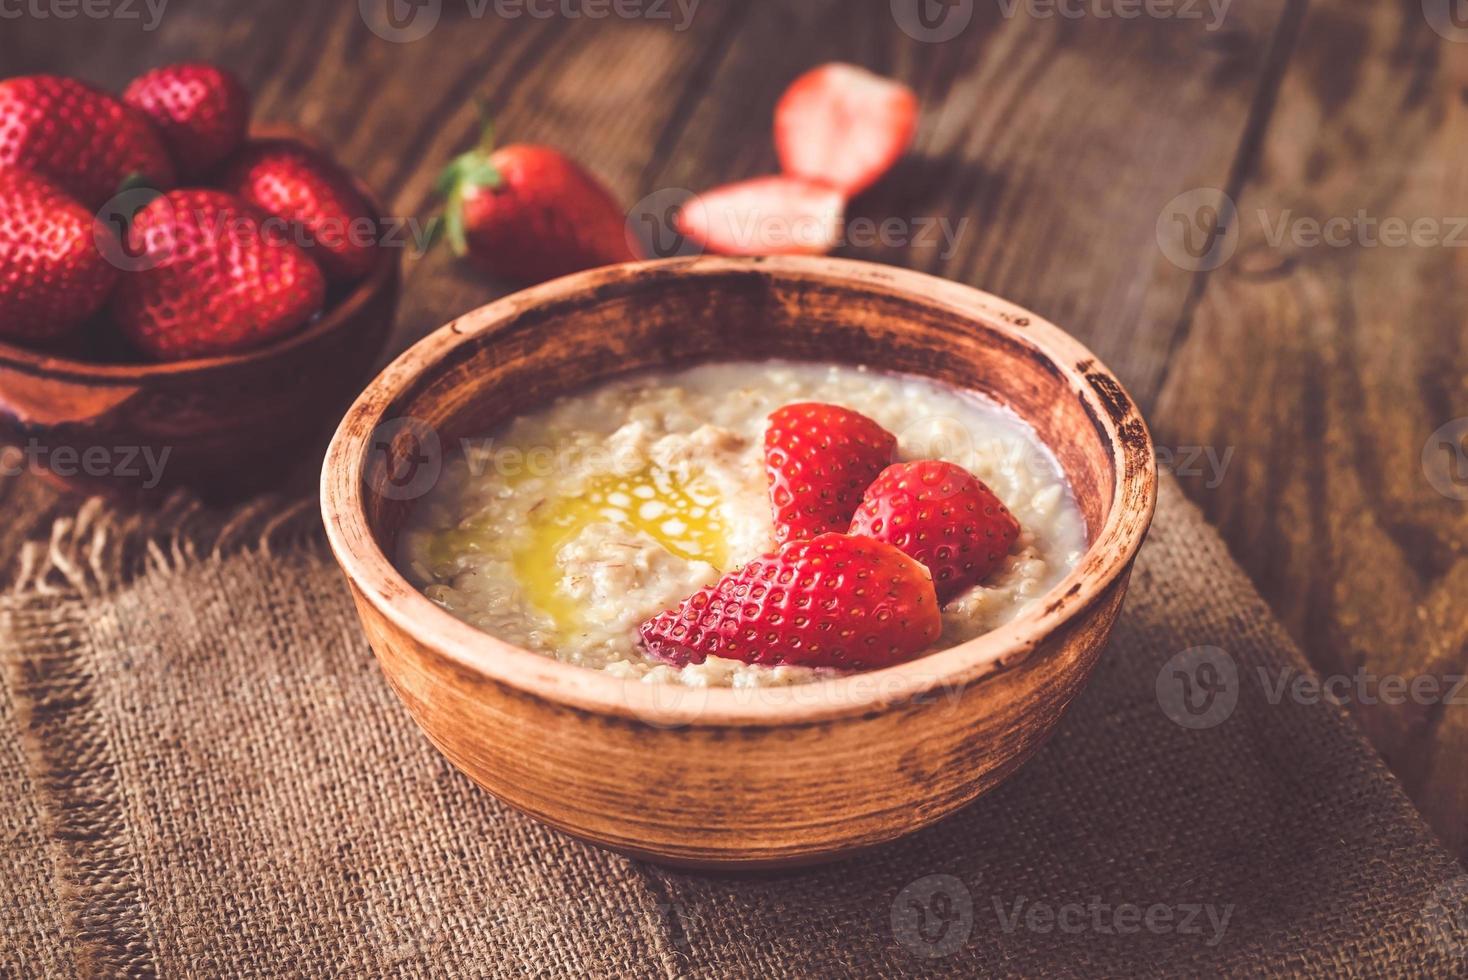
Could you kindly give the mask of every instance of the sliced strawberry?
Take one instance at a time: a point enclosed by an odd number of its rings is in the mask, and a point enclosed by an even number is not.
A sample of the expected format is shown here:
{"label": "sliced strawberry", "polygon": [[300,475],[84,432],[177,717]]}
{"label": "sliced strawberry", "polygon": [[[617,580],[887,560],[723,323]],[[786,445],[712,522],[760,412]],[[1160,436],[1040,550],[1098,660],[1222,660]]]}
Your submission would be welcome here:
{"label": "sliced strawberry", "polygon": [[826,254],[839,243],[843,227],[844,199],[839,191],[810,181],[780,176],[767,176],[723,186],[694,197],[679,212],[675,220],[678,231],[712,253],[734,256],[752,256],[790,254]]}
{"label": "sliced strawberry", "polygon": [[979,479],[957,465],[943,461],[927,460],[891,465],[884,470],[868,488],[851,524],[850,533],[889,542],[930,569],[940,601],[945,602],[986,578],[1004,558],[1019,535],[1020,525],[996,495]]}
{"label": "sliced strawberry", "polygon": [[919,102],[910,87],[851,64],[831,63],[815,68],[796,79],[782,96],[775,113],[775,141],[782,168],[788,174],[824,183],[852,197],[876,182],[907,151],[916,130]]}
{"label": "sliced strawberry", "polygon": [[250,100],[247,91],[234,75],[218,66],[203,61],[162,66],[143,74],[128,85],[122,100],[147,115],[158,129],[182,177],[193,179],[203,178],[234,151],[244,141],[250,114]]}
{"label": "sliced strawberry", "polygon": [[710,655],[751,664],[873,669],[905,661],[933,645],[941,633],[941,618],[933,586],[926,569],[893,547],[873,539],[830,533],[809,540],[789,542],[720,579],[714,586],[697,591],[674,610],[665,611],[642,625],[639,631],[648,653],[676,664],[701,663]]}
{"label": "sliced strawberry", "polygon": [[846,530],[867,486],[891,462],[897,439],[871,419],[848,409],[821,403],[794,403],[771,412],[765,435],[765,464],[770,490],[776,534],[779,541],[814,537],[821,532]]}

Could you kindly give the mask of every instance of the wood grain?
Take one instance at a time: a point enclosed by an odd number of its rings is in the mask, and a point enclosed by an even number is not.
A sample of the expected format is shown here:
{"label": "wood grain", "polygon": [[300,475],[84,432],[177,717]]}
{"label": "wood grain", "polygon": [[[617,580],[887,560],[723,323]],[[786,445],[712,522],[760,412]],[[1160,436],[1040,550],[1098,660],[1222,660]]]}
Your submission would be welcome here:
{"label": "wood grain", "polygon": [[[926,109],[914,154],[851,209],[855,217],[965,221],[955,244],[848,245],[841,253],[925,270],[1003,294],[1066,326],[1110,363],[1142,404],[1173,458],[1195,446],[1234,452],[1217,486],[1207,465],[1182,483],[1223,527],[1233,549],[1320,670],[1464,673],[1463,502],[1438,497],[1423,483],[1417,453],[1437,425],[1465,414],[1461,249],[1259,251],[1257,222],[1229,264],[1211,275],[1176,267],[1157,246],[1154,223],[1171,198],[1196,187],[1224,188],[1247,209],[1412,216],[1462,213],[1464,47],[1431,33],[1415,0],[1301,0],[1250,0],[1231,4],[1222,31],[1188,20],[1003,16],[999,4],[976,2],[973,22],[952,41],[925,44],[895,30],[888,4],[825,0],[704,0],[687,32],[650,22],[469,18],[466,4],[445,0],[443,23],[421,42],[394,45],[371,34],[351,3],[252,2],[248,18],[229,0],[173,0],[157,33],[100,21],[7,21],[0,37],[5,72],[64,71],[118,86],[137,71],[173,57],[214,57],[236,69],[257,89],[261,117],[310,125],[403,216],[425,216],[433,173],[476,133],[475,95],[487,98],[506,138],[555,142],[590,164],[629,203],[662,187],[695,190],[775,168],[769,113],[784,82],[819,60],[842,57],[903,78],[920,91]],[[1463,767],[1464,708],[1376,707],[1360,712],[1370,734],[1442,837],[1468,858],[1468,767]],[[409,261],[398,346],[512,287],[479,280],[441,255]]]}
{"label": "wood grain", "polygon": [[[1468,415],[1468,352],[1461,327],[1468,315],[1461,287],[1468,269],[1468,182],[1461,162],[1468,151],[1468,44],[1450,42],[1431,30],[1418,4],[1359,3],[1312,5],[1282,85],[1257,166],[1238,194],[1240,240],[1234,257],[1210,274],[1153,416],[1163,438],[1237,449],[1234,464],[1216,490],[1184,481],[1321,673],[1349,678],[1348,699],[1371,738],[1450,848],[1468,855],[1468,687],[1450,705],[1442,702],[1468,667],[1468,503],[1435,490],[1420,460],[1429,437],[1440,425]],[[1445,238],[1390,245],[1390,228],[1358,222],[1359,214],[1373,221],[1426,222]],[[1437,693],[1392,705],[1380,678],[1437,678]],[[1316,240],[1308,223],[1334,220],[1336,245]],[[1294,231],[1279,241],[1281,223]]]}

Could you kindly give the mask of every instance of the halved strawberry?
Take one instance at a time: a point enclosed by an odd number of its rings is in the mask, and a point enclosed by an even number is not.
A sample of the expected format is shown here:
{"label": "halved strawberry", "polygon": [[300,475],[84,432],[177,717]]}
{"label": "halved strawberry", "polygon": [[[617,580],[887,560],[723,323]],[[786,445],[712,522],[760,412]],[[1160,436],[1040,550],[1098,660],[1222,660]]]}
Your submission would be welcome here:
{"label": "halved strawberry", "polygon": [[88,208],[97,208],[118,192],[126,179],[136,174],[163,188],[173,185],[174,167],[156,130],[145,115],[108,94],[75,79],[51,75],[33,75],[0,80],[0,166],[18,166],[50,179]]}
{"label": "halved strawberry", "polygon": [[907,151],[916,130],[919,103],[913,91],[905,85],[851,64],[831,63],[813,69],[796,79],[782,96],[775,111],[775,140],[784,173],[831,185],[850,199],[877,181]]}
{"label": "halved strawberry", "polygon": [[848,409],[824,403],[793,403],[771,413],[765,435],[765,466],[770,488],[776,534],[779,541],[812,537],[826,531],[846,531],[868,485],[891,462],[897,439],[871,419]]}
{"label": "halved strawberry", "polygon": [[1019,534],[1020,525],[996,495],[978,478],[955,464],[937,460],[897,463],[886,468],[868,488],[851,524],[850,533],[889,542],[930,569],[940,601],[945,602],[986,578],[1005,557]]}
{"label": "halved strawberry", "polygon": [[844,200],[840,192],[824,185],[792,177],[767,176],[723,186],[693,197],[678,213],[675,220],[677,230],[712,253],[734,256],[753,256],[787,254],[826,254],[840,242],[843,224]]}
{"label": "halved strawberry", "polygon": [[751,664],[873,669],[905,661],[936,643],[942,629],[938,603],[928,571],[894,547],[872,539],[828,532],[811,540],[789,542],[693,594],[675,610],[665,611],[641,625],[640,634],[648,653],[676,664],[700,663],[712,655]]}
{"label": "halved strawberry", "polygon": [[93,236],[111,234],[91,213],[52,182],[17,167],[0,167],[0,336],[23,341],[50,341],[65,335],[100,308],[117,281],[118,270],[105,259]]}
{"label": "halved strawberry", "polygon": [[132,81],[124,91],[123,101],[147,115],[158,129],[181,175],[192,179],[203,178],[234,151],[244,140],[250,115],[250,100],[247,91],[234,75],[221,67],[205,62],[188,62],[155,68]]}

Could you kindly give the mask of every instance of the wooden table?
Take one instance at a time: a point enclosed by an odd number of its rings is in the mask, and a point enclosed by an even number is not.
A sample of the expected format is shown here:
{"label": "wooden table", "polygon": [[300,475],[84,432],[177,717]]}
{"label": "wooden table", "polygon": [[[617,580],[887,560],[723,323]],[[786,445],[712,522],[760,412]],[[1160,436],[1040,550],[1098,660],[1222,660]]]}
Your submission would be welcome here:
{"label": "wooden table", "polygon": [[[904,79],[921,93],[925,113],[915,150],[896,173],[853,205],[852,217],[899,220],[885,241],[851,242],[839,254],[919,268],[1004,295],[1064,325],[1116,369],[1148,412],[1163,453],[1321,673],[1340,676],[1361,724],[1445,842],[1468,857],[1468,689],[1445,703],[1452,676],[1468,673],[1468,457],[1441,426],[1468,415],[1468,302],[1459,293],[1468,273],[1468,31],[1447,20],[1448,0],[1255,0],[1228,4],[1221,23],[1206,0],[920,0],[873,0],[619,0],[419,0],[401,5],[398,27],[347,2],[173,0],[156,20],[143,3],[113,4],[117,17],[59,19],[63,6],[42,1],[45,19],[29,14],[0,26],[0,62],[6,73],[68,72],[118,88],[139,70],[169,60],[210,57],[235,69],[255,88],[258,119],[310,128],[382,193],[394,216],[426,216],[435,172],[478,132],[474,97],[486,99],[506,140],[555,143],[600,173],[628,204],[664,188],[698,189],[776,169],[769,127],[772,104],[791,77],[821,60],[846,59]],[[436,253],[408,259],[400,343],[504,292]],[[1439,693],[1394,704],[1383,678],[1439,677]],[[956,241],[918,232],[946,218]]]}

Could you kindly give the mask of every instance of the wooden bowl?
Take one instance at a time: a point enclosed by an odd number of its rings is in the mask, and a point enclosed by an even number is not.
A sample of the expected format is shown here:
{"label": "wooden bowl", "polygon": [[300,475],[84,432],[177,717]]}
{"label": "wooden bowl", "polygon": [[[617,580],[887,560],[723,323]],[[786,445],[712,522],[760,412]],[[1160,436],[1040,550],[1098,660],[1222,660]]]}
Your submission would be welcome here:
{"label": "wooden bowl", "polygon": [[[508,297],[449,323],[404,354],[371,384],[346,415],[328,451],[321,488],[325,526],[382,669],[416,721],[451,762],[503,801],[568,833],[634,856],[691,867],[765,867],[827,859],[912,832],[963,806],[1013,772],[1043,741],[1088,677],[1119,611],[1133,559],[1149,524],[1155,500],[1154,458],[1147,428],[1121,384],[1076,341],[1034,315],[983,292],[910,271],[846,260],[693,258],[610,267],[567,277]],[[749,691],[623,681],[514,647],[461,622],[419,593],[388,560],[414,498],[430,486],[446,446],[544,405],[555,396],[630,370],[766,356],[860,364],[923,375],[990,395],[1029,421],[1056,455],[1074,487],[1088,526],[1089,548],[1075,569],[1019,619],[973,641],[899,666],[807,685]]]}
{"label": "wooden bowl", "polygon": [[211,501],[237,498],[279,482],[339,416],[371,371],[392,327],[399,289],[400,251],[382,247],[375,270],[304,330],[246,354],[162,363],[116,363],[91,361],[0,343],[0,440],[20,449],[4,462],[14,471],[24,466],[73,491],[114,496],[150,496],[189,486]]}

